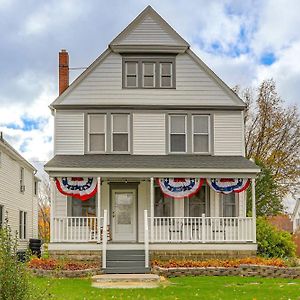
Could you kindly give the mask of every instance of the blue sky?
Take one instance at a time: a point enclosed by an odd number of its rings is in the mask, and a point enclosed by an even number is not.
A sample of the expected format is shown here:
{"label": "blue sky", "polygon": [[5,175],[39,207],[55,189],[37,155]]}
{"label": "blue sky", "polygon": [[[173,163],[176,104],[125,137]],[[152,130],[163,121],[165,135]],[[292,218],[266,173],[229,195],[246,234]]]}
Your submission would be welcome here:
{"label": "blue sky", "polygon": [[[300,19],[298,15],[300,8],[300,1],[290,0],[239,1],[173,0],[123,0],[105,1],[89,0],[83,1],[49,0],[45,1],[33,0],[0,0],[0,130],[4,131],[5,137],[28,159],[34,163],[47,161],[52,155],[52,142],[53,122],[48,105],[57,97],[57,53],[62,48],[69,50],[71,67],[86,67],[104,51],[110,41],[149,4],[160,13],[179,34],[190,43],[194,51],[231,87],[238,84],[243,87],[256,85],[265,78],[275,78],[281,96],[287,103],[299,105],[300,85]],[[78,72],[72,72],[71,78],[78,76]]]}

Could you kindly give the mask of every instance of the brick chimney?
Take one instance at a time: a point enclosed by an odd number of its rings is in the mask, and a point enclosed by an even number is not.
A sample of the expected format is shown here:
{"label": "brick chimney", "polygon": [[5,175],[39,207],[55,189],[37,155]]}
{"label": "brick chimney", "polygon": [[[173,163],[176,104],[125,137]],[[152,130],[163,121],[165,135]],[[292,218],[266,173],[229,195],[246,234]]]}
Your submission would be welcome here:
{"label": "brick chimney", "polygon": [[59,95],[60,95],[68,88],[69,84],[69,55],[67,51],[63,49],[59,52]]}

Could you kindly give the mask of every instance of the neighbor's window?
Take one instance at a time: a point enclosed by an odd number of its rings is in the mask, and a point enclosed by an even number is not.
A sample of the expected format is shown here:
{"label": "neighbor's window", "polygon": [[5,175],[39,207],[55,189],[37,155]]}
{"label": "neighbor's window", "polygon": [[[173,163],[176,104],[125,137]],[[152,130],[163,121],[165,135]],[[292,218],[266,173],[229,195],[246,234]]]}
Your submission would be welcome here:
{"label": "neighbor's window", "polygon": [[2,205],[0,205],[0,229],[2,227],[4,220],[4,206]]}
{"label": "neighbor's window", "polygon": [[185,216],[190,217],[201,217],[203,213],[204,214],[208,216],[210,215],[209,204],[209,190],[207,186],[203,185],[199,191],[194,195],[192,197],[188,198],[185,199]]}
{"label": "neighbor's window", "polygon": [[25,188],[24,177],[24,167],[20,167],[20,192],[23,192],[21,193],[25,192]]}
{"label": "neighbor's window", "polygon": [[94,196],[89,199],[85,201],[83,201],[79,199],[71,197],[68,197],[67,208],[67,215],[70,217],[95,217],[96,215],[96,196]]}
{"label": "neighbor's window", "polygon": [[172,217],[173,215],[173,207],[174,199],[170,197],[165,196],[162,192],[160,188],[159,186],[155,187],[154,196],[154,216],[157,217]]}
{"label": "neighbor's window", "polygon": [[131,88],[136,87],[138,87],[138,63],[133,61],[127,61],[129,62],[125,62],[125,87]]}
{"label": "neighbor's window", "polygon": [[113,114],[111,119],[112,123],[112,151],[115,152],[129,152],[129,114]]}
{"label": "neighbor's window", "polygon": [[144,62],[143,65],[143,87],[148,88],[155,87],[155,63],[153,62]]}
{"label": "neighbor's window", "polygon": [[34,180],[34,195],[36,196],[38,193],[38,181],[36,180]]}
{"label": "neighbor's window", "polygon": [[165,63],[160,63],[160,87],[163,88],[168,88],[172,87],[172,81],[173,83],[172,76],[172,72],[173,74],[172,68],[173,70],[173,64],[170,62],[163,62]]}
{"label": "neighbor's window", "polygon": [[176,153],[185,152],[186,152],[186,135],[187,131],[186,124],[186,120],[187,116],[185,115],[170,115],[169,117],[169,121],[170,141],[170,152]]}
{"label": "neighbor's window", "polygon": [[236,217],[238,208],[236,194],[232,192],[233,193],[227,194],[222,194],[221,196],[222,210],[222,216],[225,217]]}
{"label": "neighbor's window", "polygon": [[19,238],[22,239],[26,239],[27,235],[27,212],[21,211],[19,211]]}
{"label": "neighbor's window", "polygon": [[98,152],[105,152],[106,148],[106,115],[104,114],[89,114],[88,117],[88,129],[89,147],[88,151],[97,153]]}
{"label": "neighbor's window", "polygon": [[193,139],[193,152],[198,153],[209,153],[210,151],[210,143],[209,139],[210,139],[209,135],[210,129],[210,117],[207,115],[193,115],[192,118]]}

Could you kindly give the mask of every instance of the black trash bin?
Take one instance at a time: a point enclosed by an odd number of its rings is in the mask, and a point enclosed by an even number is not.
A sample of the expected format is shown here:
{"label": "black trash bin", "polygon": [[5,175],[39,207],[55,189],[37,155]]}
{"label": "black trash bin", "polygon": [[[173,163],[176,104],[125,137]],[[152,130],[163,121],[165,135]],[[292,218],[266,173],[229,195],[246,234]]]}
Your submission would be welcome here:
{"label": "black trash bin", "polygon": [[29,248],[32,254],[37,256],[39,259],[41,256],[41,252],[42,240],[40,239],[30,239],[29,242]]}

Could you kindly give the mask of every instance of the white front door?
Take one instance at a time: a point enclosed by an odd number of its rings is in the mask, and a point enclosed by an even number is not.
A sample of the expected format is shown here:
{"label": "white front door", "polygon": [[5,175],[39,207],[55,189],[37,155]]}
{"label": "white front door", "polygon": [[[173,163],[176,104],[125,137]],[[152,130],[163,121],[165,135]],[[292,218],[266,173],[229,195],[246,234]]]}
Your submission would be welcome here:
{"label": "white front door", "polygon": [[136,242],[136,219],[137,221],[136,212],[136,190],[132,189],[125,190],[119,189],[121,190],[114,189],[112,192],[112,231],[113,235],[112,237],[113,241]]}

